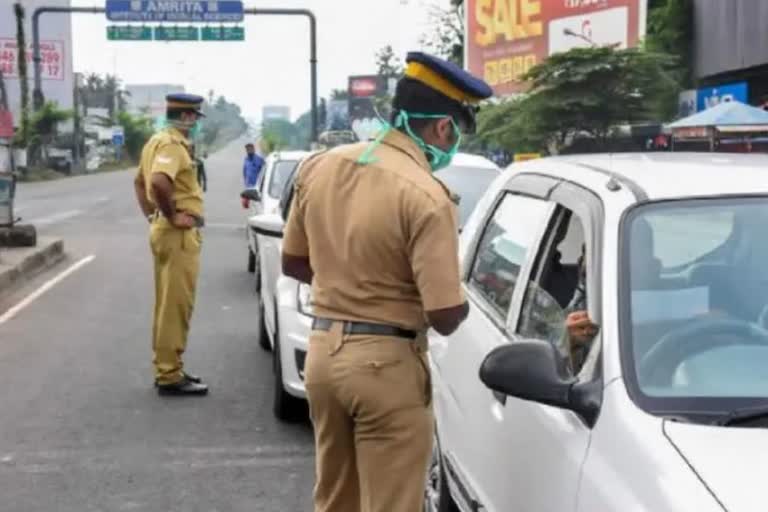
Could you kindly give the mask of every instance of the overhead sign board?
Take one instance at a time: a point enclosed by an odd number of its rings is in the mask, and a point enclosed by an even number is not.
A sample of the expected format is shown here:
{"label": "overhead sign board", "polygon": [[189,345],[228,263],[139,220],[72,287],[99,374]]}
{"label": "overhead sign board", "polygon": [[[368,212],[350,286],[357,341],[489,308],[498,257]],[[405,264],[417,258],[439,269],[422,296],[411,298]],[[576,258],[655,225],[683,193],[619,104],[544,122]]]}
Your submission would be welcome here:
{"label": "overhead sign board", "polygon": [[576,47],[614,45],[620,48],[636,46],[644,35],[647,4],[647,0],[465,0],[465,26],[466,30],[465,65],[470,72],[484,78],[493,88],[496,95],[502,96],[525,91],[528,86],[520,80],[522,75],[554,53],[564,52]]}
{"label": "overhead sign board", "polygon": [[147,41],[152,40],[153,36],[151,27],[141,26],[107,26],[107,39],[110,40],[137,41]]}
{"label": "overhead sign board", "polygon": [[228,27],[224,26],[216,27],[209,27],[207,26],[202,28],[202,41],[245,41],[245,32],[243,27]]}
{"label": "overhead sign board", "polygon": [[199,40],[200,36],[198,27],[186,26],[160,26],[154,28],[154,39],[161,41],[195,41]]}
{"label": "overhead sign board", "polygon": [[108,20],[119,22],[238,22],[243,21],[243,2],[239,0],[106,0],[106,15]]}

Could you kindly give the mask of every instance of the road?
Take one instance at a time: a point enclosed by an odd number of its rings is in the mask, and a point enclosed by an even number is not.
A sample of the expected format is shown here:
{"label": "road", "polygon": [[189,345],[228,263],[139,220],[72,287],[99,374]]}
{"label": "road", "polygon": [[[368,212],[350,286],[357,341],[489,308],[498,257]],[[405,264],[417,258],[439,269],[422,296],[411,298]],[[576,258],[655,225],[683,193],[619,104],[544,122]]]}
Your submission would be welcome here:
{"label": "road", "polygon": [[291,425],[278,423],[271,415],[272,376],[269,355],[259,349],[254,317],[256,306],[251,277],[245,270],[244,215],[239,203],[241,146],[238,142],[207,159],[209,187],[206,197],[206,228],[197,302],[185,364],[191,372],[203,376],[212,387],[209,397],[159,398],[152,388],[150,329],[153,294],[146,222],[138,212],[133,197],[131,172],[115,172],[19,186],[16,203],[22,217],[37,224],[42,235],[63,236],[69,259],[13,297],[16,302],[84,257],[95,256],[0,326],[0,511],[7,512],[51,511],[64,512],[116,511],[285,512],[312,510],[313,456],[311,428],[307,423]]}

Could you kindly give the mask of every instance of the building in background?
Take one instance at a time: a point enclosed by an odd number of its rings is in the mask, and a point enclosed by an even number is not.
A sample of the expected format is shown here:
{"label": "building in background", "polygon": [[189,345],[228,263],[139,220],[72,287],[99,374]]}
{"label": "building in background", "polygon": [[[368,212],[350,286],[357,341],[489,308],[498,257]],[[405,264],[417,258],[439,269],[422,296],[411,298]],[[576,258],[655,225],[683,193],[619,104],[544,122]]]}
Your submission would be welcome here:
{"label": "building in background", "polygon": [[[620,48],[636,46],[645,34],[647,11],[647,0],[517,0],[464,0],[466,42],[465,47],[465,67],[475,75],[483,77],[493,88],[498,97],[522,92],[526,88],[519,78],[534,66],[554,53],[567,51],[573,48],[595,45],[615,45]],[[711,0],[716,3],[723,0]]]}
{"label": "building in background", "polygon": [[290,121],[290,107],[286,106],[271,105],[267,105],[262,108],[262,122],[267,121],[280,119],[281,120]]}
{"label": "building in background", "polygon": [[[41,16],[40,21],[41,52],[42,62],[42,90],[46,100],[55,101],[61,108],[69,109],[73,108],[74,88],[71,14],[65,13],[48,13]],[[20,120],[21,100],[17,61],[18,50],[16,43],[16,21],[13,2],[9,0],[0,0],[0,67],[4,74],[9,101],[9,107],[17,127]],[[32,15],[37,7],[70,7],[70,0],[24,0],[22,3],[26,11],[25,25],[27,46],[30,99],[30,108],[32,108],[33,77],[34,65],[32,58]],[[72,122],[59,125],[59,132],[72,131]]]}
{"label": "building in background", "polygon": [[698,89],[684,92],[681,98],[681,106],[689,107],[695,103],[697,112],[724,101],[735,100],[768,109],[768,32],[765,27],[768,16],[768,0],[694,0],[694,76],[699,85]]}
{"label": "building in background", "polygon": [[127,110],[134,115],[142,114],[155,118],[165,115],[166,105],[165,97],[169,94],[186,92],[183,85],[163,84],[134,84],[125,86],[127,107]]}

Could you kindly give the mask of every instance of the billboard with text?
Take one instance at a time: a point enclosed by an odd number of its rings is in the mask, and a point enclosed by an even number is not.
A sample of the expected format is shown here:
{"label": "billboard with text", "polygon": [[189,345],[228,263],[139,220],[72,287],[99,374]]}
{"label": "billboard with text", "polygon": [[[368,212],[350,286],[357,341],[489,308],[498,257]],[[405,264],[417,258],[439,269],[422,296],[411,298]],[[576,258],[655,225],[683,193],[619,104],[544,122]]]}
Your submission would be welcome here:
{"label": "billboard with text", "polygon": [[520,79],[530,68],[546,59],[549,55],[579,47],[614,45],[623,48],[637,45],[645,33],[646,7],[647,0],[466,0],[465,5],[466,27],[465,66],[470,72],[485,79],[493,88],[497,97],[525,91],[526,86]]}

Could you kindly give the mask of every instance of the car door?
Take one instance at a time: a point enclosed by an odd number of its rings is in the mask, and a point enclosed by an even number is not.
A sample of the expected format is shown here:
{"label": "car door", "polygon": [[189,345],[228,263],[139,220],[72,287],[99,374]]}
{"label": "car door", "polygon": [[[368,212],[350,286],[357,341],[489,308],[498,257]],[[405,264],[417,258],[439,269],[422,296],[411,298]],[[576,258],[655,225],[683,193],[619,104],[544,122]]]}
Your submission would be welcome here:
{"label": "car door", "polygon": [[430,350],[433,372],[438,433],[452,493],[464,510],[480,510],[479,505],[485,506],[484,510],[508,511],[509,507],[499,506],[496,497],[505,495],[508,484],[505,474],[510,461],[497,443],[499,424],[488,416],[496,407],[495,398],[478,378],[478,370],[485,355],[496,346],[510,341],[506,332],[509,313],[522,298],[523,288],[518,286],[520,276],[525,275],[532,260],[531,249],[536,247],[553,211],[553,205],[542,199],[506,191],[500,193],[482,229],[464,285],[470,307],[468,317],[455,333],[448,337],[430,334]]}
{"label": "car door", "polygon": [[[282,238],[259,236],[259,247],[261,252],[262,268],[262,289],[266,324],[271,335],[275,336],[276,326],[276,296],[277,280],[282,273],[281,254]],[[276,160],[270,171],[270,175],[266,177],[264,189],[264,213],[281,216],[280,201],[286,186],[292,185],[291,178],[298,164],[297,160]]]}
{"label": "car door", "polygon": [[[590,441],[591,429],[584,419],[571,411],[520,399],[498,395],[487,389],[487,395],[493,397],[484,417],[488,430],[487,434],[497,449],[504,449],[498,456],[500,466],[484,475],[493,483],[489,487],[487,509],[497,511],[518,510],[530,512],[569,511],[576,507],[581,472]],[[523,299],[511,313],[508,329],[510,343],[526,339],[538,339],[555,343],[563,342],[565,313],[551,294],[544,289],[544,269],[555,253],[561,228],[568,228],[560,249],[572,253],[584,245],[587,257],[587,296],[591,317],[598,320],[599,288],[598,270],[600,206],[596,196],[569,183],[561,183],[549,198],[557,206],[553,218],[535,250],[536,260],[519,282],[526,284]],[[585,364],[581,378],[592,379],[593,366]],[[530,328],[534,323],[545,328]],[[569,235],[575,231],[575,240]],[[593,342],[594,351],[598,345]]]}

